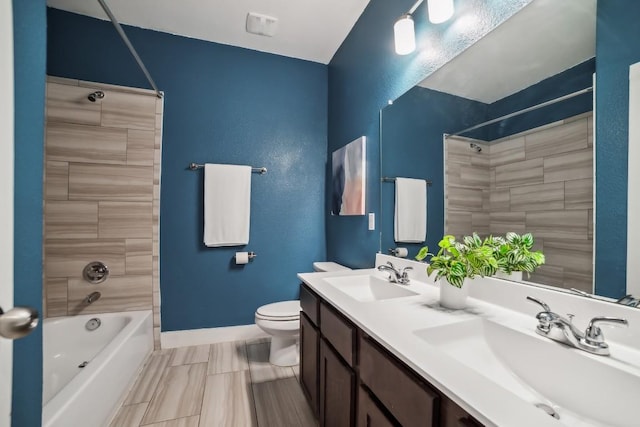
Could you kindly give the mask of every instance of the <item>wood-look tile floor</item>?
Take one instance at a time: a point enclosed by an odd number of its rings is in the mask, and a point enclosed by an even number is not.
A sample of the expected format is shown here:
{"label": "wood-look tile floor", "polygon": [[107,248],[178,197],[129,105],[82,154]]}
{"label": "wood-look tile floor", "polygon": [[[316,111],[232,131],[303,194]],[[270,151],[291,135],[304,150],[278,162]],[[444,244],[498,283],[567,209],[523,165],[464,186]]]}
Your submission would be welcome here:
{"label": "wood-look tile floor", "polygon": [[220,427],[316,427],[317,423],[300,387],[298,366],[290,367],[279,367],[269,364],[268,359],[270,342],[265,339],[241,341],[155,351],[148,359],[139,377],[110,425],[112,427]]}

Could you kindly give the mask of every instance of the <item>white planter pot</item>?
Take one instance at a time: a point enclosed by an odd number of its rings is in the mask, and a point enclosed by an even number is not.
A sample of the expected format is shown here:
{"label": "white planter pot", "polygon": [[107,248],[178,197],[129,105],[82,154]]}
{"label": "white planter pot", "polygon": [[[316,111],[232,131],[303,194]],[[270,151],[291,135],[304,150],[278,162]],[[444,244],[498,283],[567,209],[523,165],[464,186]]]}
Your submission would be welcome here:
{"label": "white planter pot", "polygon": [[468,295],[469,280],[465,279],[462,287],[458,288],[452,285],[444,277],[440,279],[439,288],[440,286],[440,305],[446,308],[453,309],[465,309]]}
{"label": "white planter pot", "polygon": [[497,278],[513,281],[520,282],[522,281],[523,274],[522,271],[514,271],[510,274],[506,274],[505,272],[499,271],[495,274],[496,279]]}

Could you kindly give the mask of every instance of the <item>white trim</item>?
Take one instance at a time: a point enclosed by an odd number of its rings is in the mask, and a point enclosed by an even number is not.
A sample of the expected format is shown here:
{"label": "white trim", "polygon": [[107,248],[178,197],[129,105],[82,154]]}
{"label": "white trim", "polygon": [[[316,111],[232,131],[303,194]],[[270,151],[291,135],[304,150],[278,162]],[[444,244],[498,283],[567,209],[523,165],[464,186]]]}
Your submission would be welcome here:
{"label": "white trim", "polygon": [[172,348],[208,344],[233,341],[246,340],[269,337],[269,335],[263,331],[255,324],[213,328],[208,328],[178,331],[161,332],[161,348]]}
{"label": "white trim", "polygon": [[629,77],[629,129],[628,152],[628,162],[627,239],[627,273],[626,294],[640,295],[640,246],[636,243],[640,237],[640,223],[636,220],[640,215],[640,167],[640,125],[640,101],[640,62],[630,66]]}
{"label": "white trim", "polygon": [[[14,49],[12,0],[1,0],[0,5],[0,92],[1,96],[0,103],[0,240],[0,296],[0,306],[5,310],[11,309],[14,305],[14,273],[13,269],[14,255],[14,155],[15,146],[14,139]],[[0,425],[7,426],[11,424],[13,349],[11,340],[0,337]]]}

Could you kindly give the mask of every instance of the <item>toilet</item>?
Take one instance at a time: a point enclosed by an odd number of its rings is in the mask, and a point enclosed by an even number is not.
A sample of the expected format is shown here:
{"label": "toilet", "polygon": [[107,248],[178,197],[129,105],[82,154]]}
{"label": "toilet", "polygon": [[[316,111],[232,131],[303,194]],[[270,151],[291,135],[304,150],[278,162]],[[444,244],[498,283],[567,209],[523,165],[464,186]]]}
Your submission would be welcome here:
{"label": "toilet", "polygon": [[[292,366],[299,363],[299,356],[298,345],[299,337],[300,303],[297,299],[292,301],[284,301],[267,304],[258,308],[255,314],[255,322],[258,327],[271,336],[271,342],[269,360],[271,364],[279,366]],[[314,271],[319,272],[337,271],[350,269],[334,262],[313,262]]]}

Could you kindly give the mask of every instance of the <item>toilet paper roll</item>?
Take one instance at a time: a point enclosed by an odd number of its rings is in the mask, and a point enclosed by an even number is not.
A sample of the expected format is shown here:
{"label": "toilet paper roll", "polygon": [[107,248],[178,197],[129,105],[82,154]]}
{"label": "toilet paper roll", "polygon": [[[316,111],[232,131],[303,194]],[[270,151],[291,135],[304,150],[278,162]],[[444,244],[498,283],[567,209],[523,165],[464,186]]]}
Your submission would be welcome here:
{"label": "toilet paper roll", "polygon": [[248,252],[236,252],[235,256],[236,264],[239,265],[243,265],[248,263],[249,261],[249,256]]}
{"label": "toilet paper roll", "polygon": [[398,247],[400,248],[396,248],[396,257],[404,258],[407,257],[408,253],[408,252],[407,248]]}

